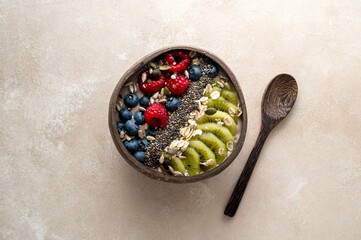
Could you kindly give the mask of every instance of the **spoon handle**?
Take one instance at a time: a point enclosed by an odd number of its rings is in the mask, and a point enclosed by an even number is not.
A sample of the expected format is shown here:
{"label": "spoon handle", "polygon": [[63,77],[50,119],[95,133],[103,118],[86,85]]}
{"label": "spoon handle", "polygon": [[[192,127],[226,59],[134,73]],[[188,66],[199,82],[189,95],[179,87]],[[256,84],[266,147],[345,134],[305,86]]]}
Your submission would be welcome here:
{"label": "spoon handle", "polygon": [[271,130],[262,123],[261,129],[256,142],[248,159],[239,179],[225,209],[224,214],[230,217],[234,216],[237,210],[251,176],[252,173],[266,139],[269,134]]}

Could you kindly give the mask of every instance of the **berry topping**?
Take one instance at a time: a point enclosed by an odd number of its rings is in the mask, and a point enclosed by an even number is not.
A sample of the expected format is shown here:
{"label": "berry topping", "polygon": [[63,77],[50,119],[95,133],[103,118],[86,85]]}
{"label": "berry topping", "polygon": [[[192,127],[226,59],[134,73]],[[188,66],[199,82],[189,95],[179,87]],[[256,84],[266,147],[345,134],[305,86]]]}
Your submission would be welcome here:
{"label": "berry topping", "polygon": [[165,105],[166,109],[171,112],[175,111],[180,105],[180,100],[178,98],[174,97],[171,97],[167,99]]}
{"label": "berry topping", "polygon": [[[147,71],[142,74],[141,73],[140,78],[138,82],[140,90],[145,94],[150,95],[152,95],[157,92],[161,90],[161,88],[163,88],[165,84],[165,77],[162,73],[162,75],[152,75]],[[144,79],[142,79],[142,77],[144,73],[145,73],[146,78]]]}
{"label": "berry topping", "polygon": [[185,76],[178,74],[175,79],[169,78],[167,79],[166,86],[173,95],[178,96],[184,93],[186,88],[187,88],[190,83],[188,79]]}
{"label": "berry topping", "polygon": [[132,108],[138,105],[138,99],[137,95],[133,93],[129,93],[129,95],[128,93],[124,99],[124,103],[128,108]]}
{"label": "berry topping", "polygon": [[124,108],[119,111],[119,116],[122,122],[124,123],[131,119],[132,118],[132,114],[128,109]]}
{"label": "berry topping", "polygon": [[205,72],[207,72],[207,75],[212,78],[216,77],[218,74],[218,70],[216,66],[212,65],[211,69],[210,70],[207,68],[206,67]]}
{"label": "berry topping", "polygon": [[164,62],[170,66],[172,68],[168,69],[173,72],[181,72],[185,70],[188,66],[190,62],[190,59],[188,54],[182,51],[173,51],[168,53],[167,53],[165,57]]}
{"label": "berry topping", "polygon": [[140,146],[139,142],[135,139],[131,139],[130,141],[124,141],[124,145],[127,150],[131,152],[136,152],[140,147]]}
{"label": "berry topping", "polygon": [[168,121],[168,113],[164,106],[160,103],[154,103],[147,108],[144,115],[145,119],[145,120],[149,125],[160,128],[164,128],[167,125]]}
{"label": "berry topping", "polygon": [[147,146],[148,148],[148,144],[149,144],[147,139],[142,139],[140,142],[141,149],[144,150]]}
{"label": "berry topping", "polygon": [[135,120],[131,119],[133,120],[129,120],[125,123],[125,127],[126,133],[130,136],[136,136],[138,134],[138,130],[139,128],[135,121]]}
{"label": "berry topping", "polygon": [[188,71],[189,73],[189,79],[193,81],[197,81],[202,76],[202,72],[200,67],[196,65],[192,65],[189,69]]}
{"label": "berry topping", "polygon": [[147,129],[146,132],[146,136],[153,136],[154,138],[155,134],[155,131],[151,130],[152,129]]}
{"label": "berry topping", "polygon": [[135,152],[133,156],[135,157],[133,158],[135,158],[140,162],[144,162],[145,160],[145,153],[141,151],[137,151],[139,152]]}
{"label": "berry topping", "polygon": [[144,108],[147,108],[149,106],[150,100],[149,96],[146,95],[142,96],[139,100],[139,105]]}
{"label": "berry topping", "polygon": [[144,113],[145,112],[139,112],[141,111],[137,112],[134,114],[134,118],[135,122],[139,125],[141,125],[145,124]]}
{"label": "berry topping", "polygon": [[121,122],[117,122],[117,128],[119,132],[124,131],[125,130],[124,125],[125,124]]}

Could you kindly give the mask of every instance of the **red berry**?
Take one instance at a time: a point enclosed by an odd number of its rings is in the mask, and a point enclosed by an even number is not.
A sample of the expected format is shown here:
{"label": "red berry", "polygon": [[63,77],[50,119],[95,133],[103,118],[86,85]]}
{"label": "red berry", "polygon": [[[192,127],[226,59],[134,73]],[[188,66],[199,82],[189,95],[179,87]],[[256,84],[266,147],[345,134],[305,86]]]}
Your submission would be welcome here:
{"label": "red berry", "polygon": [[177,74],[176,79],[168,78],[165,85],[173,95],[178,96],[184,93],[186,89],[190,83],[188,79],[184,76],[183,75]]}
{"label": "red berry", "polygon": [[[184,52],[180,51],[173,51],[166,54],[164,59],[163,62],[167,63],[172,68],[168,69],[172,72],[181,72],[185,70],[188,66],[190,62],[190,58],[188,54]],[[175,58],[175,57],[179,59],[180,60],[177,65],[173,65],[175,61],[176,64],[177,62]]]}
{"label": "red berry", "polygon": [[[143,82],[141,78],[142,78],[143,73],[140,75],[138,83],[139,85],[140,90],[145,94],[150,95],[152,95],[157,92],[161,90],[165,85],[165,76],[162,74],[158,76],[150,74],[147,70],[146,73],[146,80]],[[151,80],[150,84],[146,81]]]}
{"label": "red berry", "polygon": [[144,114],[145,122],[154,127],[163,128],[167,125],[169,116],[167,111],[165,107],[160,103],[154,103],[147,108]]}

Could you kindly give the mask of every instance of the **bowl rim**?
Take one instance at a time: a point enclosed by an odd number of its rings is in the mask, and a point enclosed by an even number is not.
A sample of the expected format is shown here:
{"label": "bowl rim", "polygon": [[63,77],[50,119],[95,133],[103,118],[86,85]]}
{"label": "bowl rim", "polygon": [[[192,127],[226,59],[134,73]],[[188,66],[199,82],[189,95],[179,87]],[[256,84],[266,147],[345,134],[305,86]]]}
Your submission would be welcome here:
{"label": "bowl rim", "polygon": [[[114,143],[118,151],[125,160],[135,169],[145,175],[153,179],[165,182],[180,183],[190,183],[204,180],[219,174],[231,164],[238,155],[242,148],[244,143],[247,129],[247,114],[246,105],[242,91],[235,76],[228,66],[216,55],[206,50],[197,47],[178,45],[169,46],[158,49],[146,55],[130,67],[122,76],[116,85],[110,98],[108,116],[108,123],[110,132]],[[218,64],[225,72],[234,86],[236,88],[240,106],[242,110],[241,121],[242,119],[242,124],[240,136],[236,145],[230,156],[227,157],[221,164],[214,168],[200,174],[193,176],[174,176],[167,173],[157,171],[141,163],[134,158],[123,145],[116,126],[116,114],[118,114],[116,108],[116,102],[120,91],[126,80],[143,67],[151,60],[160,55],[173,50],[182,50],[195,51],[205,55]]]}

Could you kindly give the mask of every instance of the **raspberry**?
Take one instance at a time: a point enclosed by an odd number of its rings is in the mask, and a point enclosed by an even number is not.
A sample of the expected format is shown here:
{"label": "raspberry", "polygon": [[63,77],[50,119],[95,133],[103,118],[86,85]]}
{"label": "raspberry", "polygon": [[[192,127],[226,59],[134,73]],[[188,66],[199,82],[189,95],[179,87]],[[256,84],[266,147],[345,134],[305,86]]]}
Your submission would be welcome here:
{"label": "raspberry", "polygon": [[155,103],[151,105],[146,109],[144,116],[146,123],[154,127],[163,128],[167,125],[169,116],[168,117],[168,113],[165,107],[160,103]]}
{"label": "raspberry", "polygon": [[165,85],[170,91],[173,95],[178,96],[184,93],[186,88],[187,88],[190,83],[188,79],[184,76],[179,74],[176,77],[176,79],[168,78]]}
{"label": "raspberry", "polygon": [[[140,90],[145,94],[149,95],[153,95],[155,93],[159,91],[164,87],[165,83],[165,76],[162,74],[158,76],[153,75],[146,71],[140,75],[138,83],[139,85]],[[145,72],[146,74],[146,78],[144,82],[142,80],[142,76]],[[150,80],[152,81],[149,83],[146,82]]]}
{"label": "raspberry", "polygon": [[[172,67],[169,70],[172,72],[181,72],[185,70],[188,66],[190,62],[190,59],[188,54],[184,52],[180,51],[173,51],[166,54],[164,60],[162,61]],[[175,57],[179,59],[180,60],[177,64]],[[176,63],[176,65],[173,64]]]}

